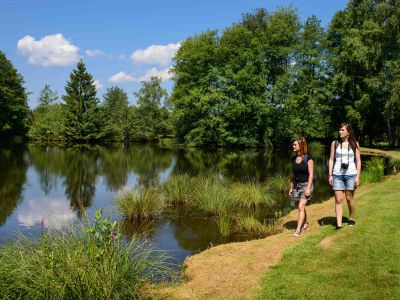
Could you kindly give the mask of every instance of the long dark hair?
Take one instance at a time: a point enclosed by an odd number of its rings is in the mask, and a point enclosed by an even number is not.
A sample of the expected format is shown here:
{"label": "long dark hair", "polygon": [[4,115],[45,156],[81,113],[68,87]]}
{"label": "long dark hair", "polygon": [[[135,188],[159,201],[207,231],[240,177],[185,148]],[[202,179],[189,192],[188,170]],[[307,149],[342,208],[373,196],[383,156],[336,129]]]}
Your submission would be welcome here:
{"label": "long dark hair", "polygon": [[[344,126],[349,133],[349,137],[348,138],[349,144],[353,151],[355,153],[358,146],[352,126],[348,123],[341,123],[339,127],[339,131]],[[340,138],[340,134],[338,134],[338,143],[340,144],[342,143],[342,139]]]}

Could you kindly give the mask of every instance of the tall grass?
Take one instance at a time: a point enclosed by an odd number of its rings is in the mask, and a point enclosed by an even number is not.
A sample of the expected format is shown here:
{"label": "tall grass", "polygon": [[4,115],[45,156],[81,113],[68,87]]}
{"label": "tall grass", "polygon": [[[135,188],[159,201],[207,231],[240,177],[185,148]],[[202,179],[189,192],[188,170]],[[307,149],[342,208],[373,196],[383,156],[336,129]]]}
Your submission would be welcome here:
{"label": "tall grass", "polygon": [[164,207],[164,201],[162,195],[156,187],[141,187],[124,193],[118,198],[116,203],[117,207],[120,211],[127,219],[132,220],[137,220],[139,221],[153,219],[163,211]]}
{"label": "tall grass", "polygon": [[220,234],[225,237],[230,235],[231,220],[230,217],[226,216],[219,216],[216,220],[216,221]]}
{"label": "tall grass", "polygon": [[262,236],[266,236],[272,234],[278,233],[280,230],[280,228],[271,224],[263,222],[261,222],[254,216],[250,214],[243,214],[245,215],[240,215],[235,218],[236,231],[245,232],[255,235]]}
{"label": "tall grass", "polygon": [[161,186],[161,190],[168,204],[174,205],[179,204],[188,205],[192,201],[194,194],[195,183],[192,176],[191,178],[188,174],[182,174],[184,175],[173,176],[165,183]]}
{"label": "tall grass", "polygon": [[383,158],[374,156],[369,160],[366,163],[365,168],[361,174],[361,181],[364,183],[376,183],[382,181],[384,174],[384,163]]}
{"label": "tall grass", "polygon": [[323,154],[325,150],[325,146],[322,143],[314,141],[308,144],[308,152],[312,154],[313,156],[321,154]]}
{"label": "tall grass", "polygon": [[208,215],[227,215],[232,209],[234,205],[234,201],[229,192],[227,185],[221,182],[220,178],[214,177],[204,177],[195,177],[194,180],[195,181],[194,196],[192,200],[192,206],[196,209],[201,213]]}
{"label": "tall grass", "polygon": [[389,165],[393,170],[394,173],[400,172],[400,159],[393,158],[389,160]]}
{"label": "tall grass", "polygon": [[256,209],[262,207],[268,207],[273,205],[274,203],[273,197],[268,192],[265,185],[254,182],[250,182],[246,183],[235,183],[231,185],[229,190],[234,202],[236,207],[239,207],[246,210],[251,210]]}
{"label": "tall grass", "polygon": [[107,218],[103,219],[101,211],[97,211],[94,223],[66,229],[62,231],[49,231],[42,234],[37,240],[22,236],[14,243],[0,249],[0,294],[3,299],[139,299],[144,297],[142,289],[146,284],[164,275],[166,270],[165,257],[156,254],[154,249],[135,239],[128,242],[121,239],[117,222],[112,222]]}

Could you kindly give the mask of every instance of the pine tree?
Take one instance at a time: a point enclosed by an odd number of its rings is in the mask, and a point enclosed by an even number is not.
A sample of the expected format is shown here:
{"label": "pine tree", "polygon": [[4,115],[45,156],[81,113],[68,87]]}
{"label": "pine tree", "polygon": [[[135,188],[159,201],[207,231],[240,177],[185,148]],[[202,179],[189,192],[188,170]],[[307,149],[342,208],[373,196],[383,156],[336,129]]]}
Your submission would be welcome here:
{"label": "pine tree", "polygon": [[58,98],[57,93],[56,91],[52,91],[49,85],[47,84],[45,84],[44,88],[41,90],[40,95],[38,100],[39,104],[38,103],[38,108],[47,108],[49,105],[54,103]]}
{"label": "pine tree", "polygon": [[27,131],[27,119],[29,111],[27,103],[27,95],[24,87],[23,86],[23,78],[17,71],[6,57],[4,53],[0,51],[0,139],[10,139],[19,137],[21,138],[25,136]]}
{"label": "pine tree", "polygon": [[86,67],[82,60],[77,63],[77,67],[70,75],[70,80],[65,86],[66,94],[63,98],[65,102],[66,114],[66,120],[64,136],[67,140],[83,141],[96,140],[99,136],[98,100],[96,96],[96,91],[92,75],[86,71]]}

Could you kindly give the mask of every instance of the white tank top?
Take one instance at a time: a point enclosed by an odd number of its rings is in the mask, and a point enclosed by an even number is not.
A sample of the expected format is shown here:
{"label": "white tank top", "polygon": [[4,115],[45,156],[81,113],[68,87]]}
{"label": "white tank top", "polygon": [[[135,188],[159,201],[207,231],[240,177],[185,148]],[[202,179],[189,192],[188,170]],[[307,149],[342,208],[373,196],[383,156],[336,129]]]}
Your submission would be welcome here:
{"label": "white tank top", "polygon": [[[333,171],[334,176],[335,175],[357,175],[357,170],[355,162],[355,154],[349,144],[348,145],[347,147],[342,147],[338,145],[335,152],[335,163]],[[346,169],[342,169],[341,166],[341,160],[343,164],[344,163],[348,163],[348,168]]]}

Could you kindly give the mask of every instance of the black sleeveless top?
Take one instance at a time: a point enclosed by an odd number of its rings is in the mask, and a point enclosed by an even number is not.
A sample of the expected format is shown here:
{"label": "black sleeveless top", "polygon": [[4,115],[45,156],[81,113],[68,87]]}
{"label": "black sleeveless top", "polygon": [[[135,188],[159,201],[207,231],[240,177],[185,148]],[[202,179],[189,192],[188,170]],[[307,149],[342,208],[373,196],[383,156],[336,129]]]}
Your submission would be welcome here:
{"label": "black sleeveless top", "polygon": [[297,183],[303,183],[308,182],[309,175],[308,166],[308,161],[313,159],[312,158],[309,154],[306,154],[301,162],[302,163],[297,164],[296,162],[296,158],[297,156],[292,157],[291,159],[292,169],[294,176],[294,182]]}

